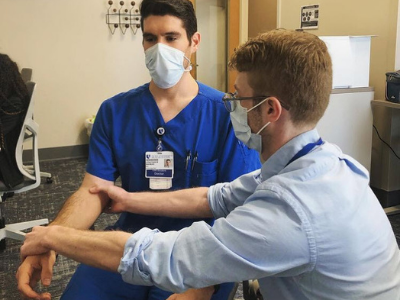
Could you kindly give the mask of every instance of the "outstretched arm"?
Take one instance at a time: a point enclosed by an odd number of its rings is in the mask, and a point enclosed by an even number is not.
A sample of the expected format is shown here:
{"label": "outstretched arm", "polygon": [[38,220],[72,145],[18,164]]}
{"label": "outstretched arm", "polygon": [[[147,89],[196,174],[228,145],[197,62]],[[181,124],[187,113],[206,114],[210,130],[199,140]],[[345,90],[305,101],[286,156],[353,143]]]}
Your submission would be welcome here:
{"label": "outstretched arm", "polygon": [[[39,255],[42,253],[47,253],[51,250],[82,263],[117,273],[120,261],[123,254],[126,241],[131,237],[130,233],[118,231],[100,232],[95,231],[79,230],[55,225],[50,227],[34,227],[32,231],[26,235],[26,239],[21,249],[21,255],[23,260],[25,256],[32,255]],[[210,299],[214,291],[214,286],[197,289],[190,289],[181,294],[174,294],[167,300],[206,300]],[[50,295],[42,295],[41,300],[50,300]],[[37,294],[29,294],[36,299]]]}
{"label": "outstretched arm", "polygon": [[23,260],[26,256],[39,255],[47,252],[53,250],[60,254],[85,264],[111,271],[117,272],[121,257],[123,256],[124,247],[131,234],[126,232],[116,231],[102,232],[98,231],[80,230],[56,225],[45,227],[34,227],[32,231],[26,235],[24,243],[21,248],[21,256]]}
{"label": "outstretched arm", "polygon": [[146,215],[165,216],[179,218],[203,218],[214,217],[210,209],[207,197],[208,188],[202,187],[169,192],[150,192],[130,193],[118,187],[111,185],[101,185],[94,186],[90,190],[91,193],[105,195],[111,200],[110,205],[106,208],[105,212],[119,212],[126,211]]}

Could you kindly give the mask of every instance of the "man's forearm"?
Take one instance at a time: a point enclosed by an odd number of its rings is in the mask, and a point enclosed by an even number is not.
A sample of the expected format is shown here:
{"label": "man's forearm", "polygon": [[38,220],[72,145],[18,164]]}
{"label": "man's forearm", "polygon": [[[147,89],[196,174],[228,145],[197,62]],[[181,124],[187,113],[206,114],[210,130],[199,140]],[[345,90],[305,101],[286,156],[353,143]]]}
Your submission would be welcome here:
{"label": "man's forearm", "polygon": [[124,248],[126,242],[132,234],[130,233],[116,231],[102,232],[82,230],[78,230],[66,227],[58,226],[52,226],[47,228],[47,232],[44,236],[41,242],[45,248],[53,250],[62,255],[70,258],[76,261],[99,268],[114,272],[117,272],[121,257],[123,256]]}
{"label": "man's forearm", "polygon": [[90,227],[98,217],[101,213],[103,208],[106,205],[95,199],[92,201],[87,201],[91,198],[95,198],[92,194],[83,190],[78,190],[72,195],[67,199],[62,208],[55,219],[50,225],[61,225],[74,228],[82,229],[86,229]]}
{"label": "man's forearm", "polygon": [[67,200],[58,214],[55,220],[50,225],[60,225],[80,229],[88,229],[93,224],[109,201],[107,195],[100,195],[102,194],[94,195],[88,190],[93,186],[100,183],[106,186],[113,185],[113,182],[104,180],[90,174],[86,173],[80,188],[71,196]]}
{"label": "man's forearm", "polygon": [[126,202],[126,211],[148,215],[152,215],[165,216],[179,218],[202,218],[213,217],[213,215],[208,204],[207,195],[208,188],[202,187],[198,188],[194,188],[170,192],[160,192],[162,193],[155,192],[129,193],[130,200]]}

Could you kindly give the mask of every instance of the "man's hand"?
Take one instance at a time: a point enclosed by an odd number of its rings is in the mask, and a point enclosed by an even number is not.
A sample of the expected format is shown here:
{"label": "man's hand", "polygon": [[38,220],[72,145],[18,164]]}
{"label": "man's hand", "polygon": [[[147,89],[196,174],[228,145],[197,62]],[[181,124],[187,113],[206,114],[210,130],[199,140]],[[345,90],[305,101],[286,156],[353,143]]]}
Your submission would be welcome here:
{"label": "man's hand", "polygon": [[114,185],[97,185],[89,189],[89,191],[93,194],[102,193],[104,193],[108,196],[110,200],[109,204],[104,210],[105,213],[118,213],[126,211],[126,202],[128,201],[129,197],[129,193],[123,189]]}
{"label": "man's hand", "polygon": [[50,300],[51,298],[50,293],[45,293],[39,294],[33,290],[37,283],[37,282],[41,281],[44,286],[49,286],[51,282],[56,255],[54,251],[51,251],[44,254],[35,256],[28,256],[22,263],[18,269],[16,276],[18,283],[18,289],[21,295],[26,299]]}
{"label": "man's hand", "polygon": [[25,236],[25,240],[22,246],[21,247],[20,256],[21,254],[21,260],[23,261],[27,256],[38,255],[46,253],[50,250],[44,246],[44,241],[46,236],[48,232],[51,228],[51,226],[47,227],[37,226],[33,228],[31,232],[26,234]]}
{"label": "man's hand", "polygon": [[171,295],[167,300],[210,300],[214,292],[214,286],[209,286],[211,287],[207,287],[199,289],[190,289],[184,292],[185,293],[175,294]]}

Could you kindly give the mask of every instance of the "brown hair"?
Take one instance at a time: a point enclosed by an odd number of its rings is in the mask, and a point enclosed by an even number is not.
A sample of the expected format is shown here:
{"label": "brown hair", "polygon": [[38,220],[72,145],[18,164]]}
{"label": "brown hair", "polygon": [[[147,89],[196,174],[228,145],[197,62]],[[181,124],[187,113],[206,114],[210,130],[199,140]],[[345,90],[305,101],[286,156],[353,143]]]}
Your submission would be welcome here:
{"label": "brown hair", "polygon": [[263,95],[274,96],[290,107],[290,116],[294,124],[316,124],[323,115],[329,102],[329,98],[332,87],[332,62],[325,43],[316,36],[305,32],[281,29],[277,29],[265,33],[248,41],[236,50],[229,63],[230,68],[235,69],[240,72],[247,72],[250,86],[254,91],[255,95]]}

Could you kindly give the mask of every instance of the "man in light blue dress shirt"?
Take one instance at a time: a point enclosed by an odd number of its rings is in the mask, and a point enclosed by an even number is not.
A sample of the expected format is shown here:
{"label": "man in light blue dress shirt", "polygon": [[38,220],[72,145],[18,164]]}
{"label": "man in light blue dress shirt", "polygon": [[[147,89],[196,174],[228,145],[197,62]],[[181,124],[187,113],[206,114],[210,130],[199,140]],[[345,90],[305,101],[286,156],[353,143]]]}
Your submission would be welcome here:
{"label": "man in light blue dress shirt", "polygon": [[239,47],[231,59],[230,66],[238,71],[235,87],[236,93],[226,95],[224,99],[237,137],[250,147],[258,150],[264,163],[261,169],[242,176],[232,182],[217,184],[208,188],[197,188],[164,193],[129,193],[117,187],[98,186],[91,189],[91,193],[107,193],[114,204],[122,205],[125,211],[176,217],[215,217],[214,226],[199,222],[179,231],[162,232],[145,228],[133,234],[122,232],[88,232],[57,226],[33,228],[21,249],[22,256],[42,253],[50,249],[84,263],[121,273],[126,282],[143,285],[155,285],[178,293],[191,288],[209,287],[210,295],[217,283],[257,279],[264,299],[319,299],[400,299],[400,254],[392,228],[381,206],[369,186],[369,176],[367,170],[352,158],[342,153],[338,147],[321,139],[315,127],[327,107],[332,84],[332,72],[331,61],[325,44],[317,37],[308,33],[286,30],[275,30],[261,35]]}

